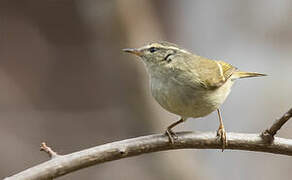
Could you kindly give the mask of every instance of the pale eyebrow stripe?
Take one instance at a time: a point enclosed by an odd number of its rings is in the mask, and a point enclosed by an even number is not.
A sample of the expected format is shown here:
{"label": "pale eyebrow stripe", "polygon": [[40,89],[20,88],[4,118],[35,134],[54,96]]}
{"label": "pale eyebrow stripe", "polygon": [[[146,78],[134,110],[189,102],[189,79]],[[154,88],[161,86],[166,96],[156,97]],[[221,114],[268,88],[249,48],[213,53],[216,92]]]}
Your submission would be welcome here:
{"label": "pale eyebrow stripe", "polygon": [[[161,46],[161,45],[154,43],[156,44],[152,44],[144,46],[143,49],[147,49],[151,47],[162,48],[166,48],[166,47],[165,46]],[[190,52],[186,51],[187,50],[177,48],[177,47],[170,46],[168,47],[167,47],[169,49],[179,51],[181,52],[190,54]]]}

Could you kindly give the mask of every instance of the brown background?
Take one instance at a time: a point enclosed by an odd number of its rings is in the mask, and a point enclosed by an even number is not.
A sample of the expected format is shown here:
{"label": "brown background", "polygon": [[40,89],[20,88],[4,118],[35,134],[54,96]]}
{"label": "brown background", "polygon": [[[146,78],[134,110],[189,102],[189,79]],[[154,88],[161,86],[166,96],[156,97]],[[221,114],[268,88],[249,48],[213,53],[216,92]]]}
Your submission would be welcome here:
{"label": "brown background", "polygon": [[[0,6],[0,179],[47,160],[46,154],[39,152],[39,144],[44,140],[62,155],[68,153],[108,142],[154,133],[162,132],[169,123],[175,121],[178,117],[163,110],[152,98],[149,91],[147,75],[141,62],[136,58],[120,52],[122,48],[137,47],[154,40],[165,40],[176,43],[200,55],[217,59],[222,59],[244,70],[268,73],[269,77],[258,79],[242,80],[235,85],[230,96],[222,108],[224,120],[227,131],[244,132],[258,132],[270,125],[272,121],[291,107],[292,27],[292,8],[291,1],[239,1],[227,0],[215,2],[203,1],[150,1],[118,0],[114,1],[100,0],[48,0],[44,1],[30,0],[23,1],[11,0],[1,0]],[[290,179],[292,160],[286,156],[258,153],[231,151],[227,150],[223,153],[218,150],[179,150],[145,155],[99,165],[64,176],[59,179],[139,179],[143,180],[164,179],[231,179]],[[190,120],[177,130],[210,130],[215,131],[218,125],[216,114],[198,120]],[[285,137],[291,137],[292,125],[288,123],[281,131],[279,135]]]}

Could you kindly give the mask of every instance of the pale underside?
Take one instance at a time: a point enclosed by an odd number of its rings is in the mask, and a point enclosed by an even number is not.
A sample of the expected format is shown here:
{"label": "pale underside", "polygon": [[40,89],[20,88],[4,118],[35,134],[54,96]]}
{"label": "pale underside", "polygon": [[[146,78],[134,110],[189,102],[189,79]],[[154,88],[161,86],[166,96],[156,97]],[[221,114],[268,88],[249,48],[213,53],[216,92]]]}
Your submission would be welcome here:
{"label": "pale underside", "polygon": [[[184,118],[192,117],[196,118],[206,116],[218,108],[224,102],[228,95],[234,79],[232,75],[236,70],[236,68],[222,61],[215,61],[200,57],[201,56],[192,56],[192,58],[187,58],[180,55],[175,55],[172,59],[172,63],[167,64],[164,68],[156,68],[152,67],[147,69],[150,70],[151,90],[154,97],[161,106],[167,110]],[[165,74],[162,77],[161,73]]]}
{"label": "pale underside", "polygon": [[[195,89],[189,86],[182,86],[176,82],[172,80],[166,81],[168,82],[163,82],[155,78],[152,78],[151,83],[152,94],[159,104],[165,109],[184,118],[192,117],[196,118],[205,116],[209,114],[218,108],[224,102],[228,95],[231,87],[234,82],[229,79],[220,87],[216,89],[211,90]],[[172,86],[171,90],[165,86]]]}

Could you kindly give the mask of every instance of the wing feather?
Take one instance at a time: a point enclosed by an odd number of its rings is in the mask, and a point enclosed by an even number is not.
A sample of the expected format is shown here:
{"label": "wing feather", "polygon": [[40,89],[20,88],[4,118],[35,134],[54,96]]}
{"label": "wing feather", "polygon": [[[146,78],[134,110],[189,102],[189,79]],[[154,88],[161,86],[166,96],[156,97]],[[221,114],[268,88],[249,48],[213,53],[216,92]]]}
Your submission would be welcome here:
{"label": "wing feather", "polygon": [[175,58],[174,67],[179,70],[175,78],[178,81],[183,81],[187,84],[193,87],[198,87],[198,86],[202,87],[206,89],[215,89],[219,87],[225,83],[237,69],[237,68],[225,62],[212,60],[198,56],[194,55],[195,56],[186,56],[178,55],[173,58]]}

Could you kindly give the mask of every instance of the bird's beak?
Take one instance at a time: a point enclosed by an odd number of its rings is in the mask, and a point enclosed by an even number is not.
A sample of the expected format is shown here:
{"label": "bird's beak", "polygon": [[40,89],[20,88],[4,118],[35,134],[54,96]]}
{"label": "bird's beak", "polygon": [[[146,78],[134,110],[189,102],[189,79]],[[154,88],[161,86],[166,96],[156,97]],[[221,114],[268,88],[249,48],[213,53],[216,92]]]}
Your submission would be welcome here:
{"label": "bird's beak", "polygon": [[122,50],[125,52],[134,54],[138,56],[142,56],[142,52],[138,49],[132,48],[127,48]]}

